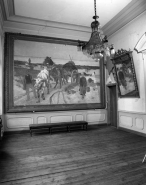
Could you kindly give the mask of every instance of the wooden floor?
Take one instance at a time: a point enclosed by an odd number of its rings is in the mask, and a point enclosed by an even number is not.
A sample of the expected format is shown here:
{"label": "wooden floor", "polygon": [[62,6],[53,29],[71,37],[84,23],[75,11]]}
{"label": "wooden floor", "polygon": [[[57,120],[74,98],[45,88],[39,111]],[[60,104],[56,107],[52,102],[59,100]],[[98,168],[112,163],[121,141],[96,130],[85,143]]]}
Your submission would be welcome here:
{"label": "wooden floor", "polygon": [[146,162],[142,164],[142,160],[146,152],[146,137],[136,135],[108,126],[99,126],[95,128],[91,128],[87,131],[79,130],[81,131],[74,131],[70,133],[66,132],[55,132],[51,135],[47,133],[41,134],[33,134],[32,138],[28,133],[9,135],[5,136],[1,142],[0,140],[0,185],[46,185],[117,185],[121,184],[128,185],[141,185],[146,184]]}

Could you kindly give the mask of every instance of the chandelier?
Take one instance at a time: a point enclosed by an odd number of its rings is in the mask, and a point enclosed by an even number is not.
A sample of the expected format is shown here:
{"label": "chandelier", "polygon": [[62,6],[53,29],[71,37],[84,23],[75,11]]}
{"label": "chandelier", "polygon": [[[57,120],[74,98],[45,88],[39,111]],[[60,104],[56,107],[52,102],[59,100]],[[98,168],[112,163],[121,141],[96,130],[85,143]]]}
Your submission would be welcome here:
{"label": "chandelier", "polygon": [[96,60],[98,60],[102,58],[103,56],[106,61],[107,56],[109,56],[114,55],[115,51],[113,45],[110,45],[109,47],[108,43],[107,36],[105,36],[100,28],[100,23],[96,20],[100,17],[96,15],[96,0],[94,0],[94,4],[95,16],[93,16],[94,21],[91,24],[92,33],[91,34],[90,40],[87,42],[78,41],[78,51],[82,51],[83,53],[89,57],[91,57]]}

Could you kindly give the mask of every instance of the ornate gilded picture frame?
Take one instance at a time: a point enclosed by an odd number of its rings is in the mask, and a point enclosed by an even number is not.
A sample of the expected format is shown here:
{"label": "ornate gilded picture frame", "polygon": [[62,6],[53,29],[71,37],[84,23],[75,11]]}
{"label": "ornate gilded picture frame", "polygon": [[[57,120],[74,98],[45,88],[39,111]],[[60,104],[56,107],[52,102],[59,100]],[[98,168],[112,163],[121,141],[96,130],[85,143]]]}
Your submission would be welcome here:
{"label": "ornate gilded picture frame", "polygon": [[127,98],[134,97],[139,97],[139,92],[138,87],[135,70],[132,54],[132,51],[128,51],[121,49],[122,50],[118,50],[118,52],[116,52],[114,57],[112,60],[112,61],[114,65],[115,75],[118,88],[118,93],[120,98],[124,98],[129,97]]}
{"label": "ornate gilded picture frame", "polygon": [[5,47],[4,76],[5,74],[4,83],[4,100],[5,112],[13,113],[14,112],[57,111],[77,110],[94,109],[101,109],[105,108],[105,88],[104,67],[102,61],[96,61],[91,58],[89,58],[82,53],[77,51],[78,40],[73,40],[38,36],[13,33],[5,33]]}

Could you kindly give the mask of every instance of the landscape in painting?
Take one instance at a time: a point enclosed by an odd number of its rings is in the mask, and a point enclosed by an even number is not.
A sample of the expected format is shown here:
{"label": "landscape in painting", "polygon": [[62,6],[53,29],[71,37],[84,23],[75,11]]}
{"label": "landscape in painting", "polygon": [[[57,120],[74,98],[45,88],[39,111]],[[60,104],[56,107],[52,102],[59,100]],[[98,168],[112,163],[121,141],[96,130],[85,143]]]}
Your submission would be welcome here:
{"label": "landscape in painting", "polygon": [[16,40],[14,43],[14,53],[13,86],[13,100],[15,106],[28,105],[46,105],[69,104],[100,103],[100,68],[99,63],[85,56],[80,52],[78,52],[76,46],[66,46],[62,44],[57,44],[37,42],[32,41]]}

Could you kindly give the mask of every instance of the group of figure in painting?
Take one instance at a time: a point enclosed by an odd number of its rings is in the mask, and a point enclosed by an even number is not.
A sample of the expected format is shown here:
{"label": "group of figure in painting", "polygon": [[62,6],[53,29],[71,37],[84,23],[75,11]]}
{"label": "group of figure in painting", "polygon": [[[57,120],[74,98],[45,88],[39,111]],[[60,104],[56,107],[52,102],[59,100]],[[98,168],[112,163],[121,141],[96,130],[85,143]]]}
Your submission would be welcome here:
{"label": "group of figure in painting", "polygon": [[120,87],[122,87],[124,91],[129,91],[134,88],[134,81],[133,76],[132,69],[130,65],[120,64],[119,63],[119,67],[117,64],[117,74]]}
{"label": "group of figure in painting", "polygon": [[26,75],[24,77],[24,88],[26,91],[27,102],[28,101],[30,100],[30,93],[32,90],[34,97],[38,99],[37,102],[38,103],[40,102],[40,98],[43,98],[41,99],[45,100],[45,88],[47,87],[48,92],[49,90],[49,71],[48,71],[46,66],[45,65],[41,71],[40,71],[35,79],[34,80],[28,70]]}
{"label": "group of figure in painting", "polygon": [[30,99],[30,89],[31,89],[35,98],[36,98],[36,94],[34,86],[32,77],[29,73],[29,71],[24,77],[23,87],[24,85],[23,89],[26,90],[27,101],[31,100]]}
{"label": "group of figure in painting", "polygon": [[[31,97],[30,98],[30,93],[32,92],[34,97],[37,98],[36,104],[37,103],[39,103],[42,97],[42,100],[45,100],[45,89],[47,89],[47,94],[49,94],[49,90],[51,86],[50,81],[50,79],[55,81],[56,83],[57,84],[53,87],[55,88],[57,85],[59,80],[60,82],[60,87],[61,89],[61,84],[62,82],[67,83],[67,77],[66,77],[62,79],[61,73],[56,67],[54,73],[53,72],[53,66],[49,67],[50,66],[43,65],[43,69],[37,74],[36,78],[33,78],[31,74],[31,70],[29,69],[28,69],[26,74],[24,77],[24,88],[26,91],[26,95],[27,101],[30,101]],[[84,73],[83,72],[80,77],[80,74],[76,71],[78,70],[72,70],[72,72],[76,78],[75,77],[75,81],[73,81],[74,79],[72,74],[72,78],[71,82],[75,82],[78,83],[79,81],[79,88],[82,99],[85,97],[87,88],[87,81]],[[52,74],[57,73],[54,75]]]}
{"label": "group of figure in painting", "polygon": [[80,88],[79,86],[80,90],[80,94],[82,97],[83,100],[86,94],[87,86],[87,81],[85,77],[85,75],[86,74],[82,73],[80,79]]}

